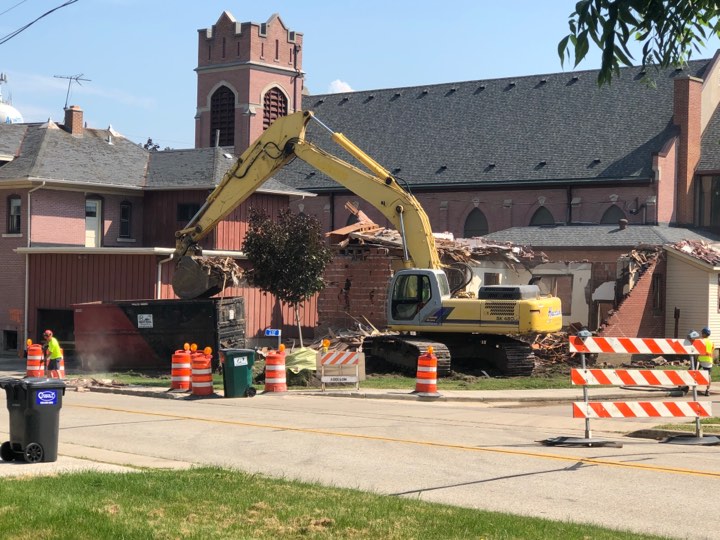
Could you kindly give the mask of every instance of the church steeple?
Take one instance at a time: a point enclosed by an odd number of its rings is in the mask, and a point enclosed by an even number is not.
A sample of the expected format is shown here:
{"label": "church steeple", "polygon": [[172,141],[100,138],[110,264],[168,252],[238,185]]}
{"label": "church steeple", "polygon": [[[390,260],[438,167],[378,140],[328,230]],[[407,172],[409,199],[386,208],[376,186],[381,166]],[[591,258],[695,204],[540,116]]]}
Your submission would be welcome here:
{"label": "church steeple", "polygon": [[303,87],[302,56],[302,34],[288,29],[278,14],[273,14],[265,23],[239,22],[225,10],[213,27],[198,30],[198,66],[196,70],[198,78],[195,147],[234,146],[235,152],[240,154],[276,118],[293,112],[300,107]]}

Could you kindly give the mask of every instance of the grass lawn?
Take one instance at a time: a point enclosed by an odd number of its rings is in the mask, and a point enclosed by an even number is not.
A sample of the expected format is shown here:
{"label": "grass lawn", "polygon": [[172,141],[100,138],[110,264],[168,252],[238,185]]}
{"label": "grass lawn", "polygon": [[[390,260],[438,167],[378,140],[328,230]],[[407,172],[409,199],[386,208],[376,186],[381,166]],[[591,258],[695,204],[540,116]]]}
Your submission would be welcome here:
{"label": "grass lawn", "polygon": [[88,540],[117,539],[276,539],[280,538],[339,539],[409,539],[426,538],[449,539],[538,539],[561,538],[565,540],[640,539],[659,538],[654,536],[638,535],[587,525],[581,525],[426,503],[421,501],[267,478],[219,468],[198,468],[187,471],[147,471],[119,474],[89,472],[2,480],[0,484],[0,531],[5,531],[7,538]]}

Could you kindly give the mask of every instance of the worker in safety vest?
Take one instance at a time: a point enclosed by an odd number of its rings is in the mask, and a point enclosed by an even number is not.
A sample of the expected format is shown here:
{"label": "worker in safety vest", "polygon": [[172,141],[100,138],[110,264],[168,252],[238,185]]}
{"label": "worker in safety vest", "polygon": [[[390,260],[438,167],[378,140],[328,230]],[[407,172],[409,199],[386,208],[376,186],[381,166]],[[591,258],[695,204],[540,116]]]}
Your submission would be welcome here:
{"label": "worker in safety vest", "polygon": [[62,357],[62,352],[58,340],[53,336],[53,332],[50,330],[45,330],[43,336],[45,341],[46,367],[46,373],[52,378],[59,378],[58,368],[59,361]]}
{"label": "worker in safety vest", "polygon": [[714,344],[710,338],[711,331],[707,326],[701,330],[702,341],[705,346],[705,354],[699,355],[698,357],[699,369],[703,369],[707,371],[708,379],[708,384],[705,392],[705,396],[710,396],[710,378],[713,365]]}

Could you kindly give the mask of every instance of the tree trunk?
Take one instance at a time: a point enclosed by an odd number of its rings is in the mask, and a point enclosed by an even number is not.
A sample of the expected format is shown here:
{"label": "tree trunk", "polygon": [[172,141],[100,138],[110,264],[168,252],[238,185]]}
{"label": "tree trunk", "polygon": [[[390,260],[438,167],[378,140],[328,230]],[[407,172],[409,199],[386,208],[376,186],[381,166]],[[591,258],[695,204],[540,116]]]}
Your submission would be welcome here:
{"label": "tree trunk", "polygon": [[295,316],[296,322],[298,329],[299,335],[300,347],[302,348],[304,347],[303,342],[302,330],[301,326],[300,321],[298,306],[299,305],[295,304],[293,305]]}

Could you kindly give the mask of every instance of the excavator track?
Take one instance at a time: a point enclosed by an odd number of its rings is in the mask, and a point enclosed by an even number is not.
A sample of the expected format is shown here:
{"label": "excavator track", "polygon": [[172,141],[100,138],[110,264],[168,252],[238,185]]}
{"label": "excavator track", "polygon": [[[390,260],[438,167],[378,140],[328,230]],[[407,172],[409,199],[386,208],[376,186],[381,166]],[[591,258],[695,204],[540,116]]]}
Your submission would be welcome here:
{"label": "excavator track", "polygon": [[451,356],[449,349],[442,343],[429,339],[413,336],[391,335],[367,336],[363,342],[363,350],[367,356],[400,369],[406,373],[416,374],[418,357],[426,353],[429,346],[433,346],[433,351],[438,360],[437,369],[438,376],[448,375],[450,371]]}
{"label": "excavator track", "polygon": [[504,352],[504,366],[502,361],[496,362],[501,372],[508,376],[528,376],[532,375],[535,365],[536,358],[532,349],[528,344],[520,342],[506,343],[500,344],[499,348]]}
{"label": "excavator track", "polygon": [[363,343],[363,349],[370,362],[376,361],[385,366],[391,366],[409,374],[415,374],[418,356],[425,353],[431,345],[438,360],[438,376],[448,376],[451,372],[451,358],[454,371],[469,369],[472,373],[480,369],[511,377],[532,375],[535,367],[536,358],[530,344],[505,336],[462,335],[442,334],[442,342],[429,338],[418,336],[390,335],[368,336]]}

